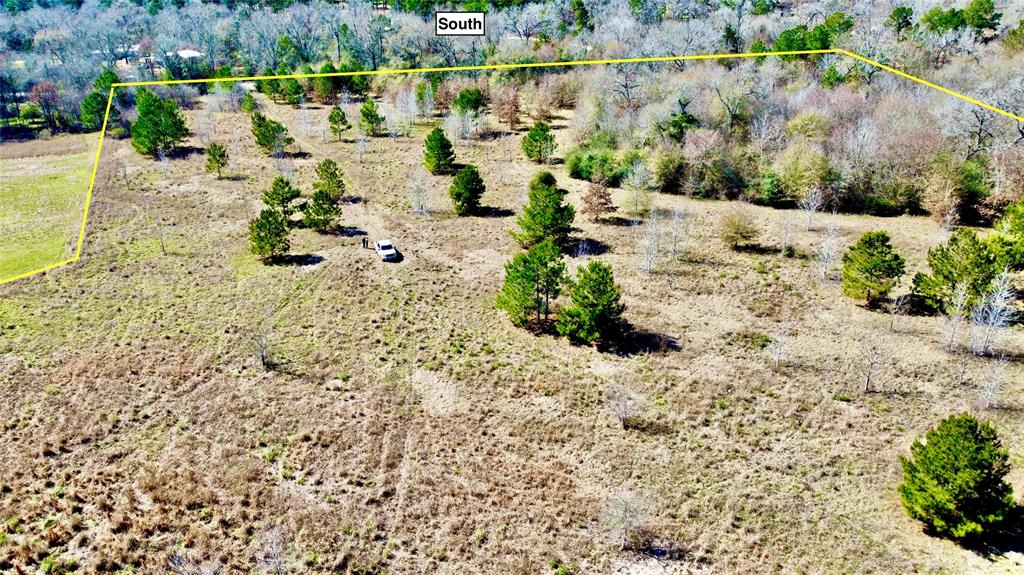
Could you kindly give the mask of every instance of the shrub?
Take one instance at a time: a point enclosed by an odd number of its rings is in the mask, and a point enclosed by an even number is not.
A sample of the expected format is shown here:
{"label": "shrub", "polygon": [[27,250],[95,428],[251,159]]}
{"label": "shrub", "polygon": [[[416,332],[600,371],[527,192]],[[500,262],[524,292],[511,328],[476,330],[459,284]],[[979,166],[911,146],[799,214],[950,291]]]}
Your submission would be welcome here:
{"label": "shrub", "polygon": [[1003,40],[1003,44],[1006,48],[1008,50],[1013,53],[1024,51],[1024,20],[1021,20],[1017,27],[1007,33]]}
{"label": "shrub", "polygon": [[[80,105],[80,120],[84,127],[91,130],[99,129],[102,125],[104,116],[106,113],[106,105],[108,96],[98,92],[90,92],[83,100]],[[111,113],[116,112],[117,108],[111,105]]]}
{"label": "shrub", "polygon": [[790,204],[791,200],[786,195],[781,180],[777,174],[771,171],[767,171],[761,177],[757,185],[748,188],[746,197],[754,204],[778,207],[786,204]]}
{"label": "shrub", "polygon": [[521,146],[526,157],[538,163],[546,163],[553,153],[556,147],[553,134],[550,131],[550,126],[542,122],[535,122],[523,139]]}
{"label": "shrub", "polygon": [[336,139],[340,139],[342,133],[352,127],[348,120],[346,115],[342,109],[336,106],[333,106],[328,117],[328,121],[330,128]]}
{"label": "shrub", "polygon": [[1024,199],[1020,199],[1006,208],[1002,217],[993,224],[995,233],[987,239],[987,247],[993,254],[997,263],[997,268],[1009,267],[1014,270],[1024,269]]}
{"label": "shrub", "polygon": [[780,154],[775,163],[774,171],[778,176],[787,196],[793,199],[803,198],[813,187],[825,187],[829,183],[833,176],[828,158],[817,147],[800,140],[789,146]]}
{"label": "shrub", "polygon": [[225,148],[220,143],[212,142],[206,149],[206,154],[207,158],[205,167],[207,172],[216,172],[219,179],[221,176],[222,169],[227,166],[228,160],[228,154]]}
{"label": "shrub", "polygon": [[759,237],[760,233],[759,229],[751,217],[744,211],[736,210],[724,217],[720,225],[719,234],[720,238],[732,249],[737,249],[742,245],[752,243]]}
{"label": "shrub", "polygon": [[886,296],[896,284],[904,272],[904,259],[892,248],[888,234],[883,231],[866,232],[842,257],[843,265],[843,290],[846,295],[856,298],[865,299],[870,306]]}
{"label": "shrub", "polygon": [[971,307],[986,290],[999,271],[995,264],[995,257],[979,239],[973,230],[965,229],[957,229],[946,243],[929,250],[927,260],[931,270],[930,276],[919,272],[913,279],[914,292],[922,296],[926,303],[936,309],[945,309],[953,300],[955,292],[960,285],[967,290],[967,306]]}
{"label": "shrub", "polygon": [[528,202],[516,220],[520,230],[511,234],[523,247],[527,248],[550,238],[557,245],[564,245],[576,214],[573,206],[564,204],[565,192],[557,187],[554,176],[549,172],[544,171],[537,174],[529,183]]}
{"label": "shrub", "polygon": [[552,301],[557,298],[565,279],[565,264],[561,262],[559,248],[550,240],[545,240],[531,247],[527,252],[518,254],[505,264],[505,281],[497,300],[497,308],[507,312],[512,322],[518,326],[525,325],[529,320],[531,314],[535,314],[537,322],[541,320],[542,315],[546,319],[551,310]]}
{"label": "shrub", "polygon": [[466,113],[479,114],[484,107],[485,103],[485,96],[479,88],[467,88],[460,91],[451,104],[452,108],[462,113]]}
{"label": "shrub", "polygon": [[617,209],[612,200],[612,196],[608,187],[602,183],[590,183],[583,198],[584,206],[583,211],[591,216],[591,222],[597,222],[606,214],[615,212]]}
{"label": "shrub", "polygon": [[580,268],[575,281],[569,281],[568,291],[573,304],[561,311],[556,322],[556,328],[559,334],[566,336],[576,342],[592,343],[596,341],[607,339],[620,331],[622,326],[621,315],[626,307],[620,302],[621,290],[615,283],[611,267],[598,261],[592,261],[587,266]]}
{"label": "shrub", "polygon": [[815,140],[822,140],[828,137],[832,130],[832,124],[828,117],[821,113],[812,111],[801,113],[788,122],[786,126],[786,133],[788,137],[792,137],[801,136],[808,139]]}
{"label": "shrub", "polygon": [[431,174],[439,175],[452,173],[454,166],[455,156],[452,145],[444,133],[439,127],[435,127],[428,135],[425,142],[424,159],[424,165]]}
{"label": "shrub", "polygon": [[177,103],[170,99],[163,99],[143,88],[136,93],[137,120],[131,125],[132,146],[140,153],[152,156],[172,152],[188,133],[184,118],[180,111]]}
{"label": "shrub", "polygon": [[460,216],[478,213],[480,200],[485,190],[485,186],[475,166],[469,165],[461,169],[454,178],[449,190],[449,194],[453,202],[455,212]]}
{"label": "shrub", "polygon": [[289,228],[286,216],[279,211],[271,208],[265,208],[260,213],[258,217],[249,224],[249,248],[251,253],[260,257],[265,262],[285,254],[290,248],[288,237]]}
{"label": "shrub", "polygon": [[967,414],[949,416],[925,434],[924,441],[915,441],[911,447],[911,457],[900,457],[905,479],[899,488],[901,503],[911,517],[923,522],[929,530],[939,535],[961,538],[979,536],[996,526],[1008,516],[1014,507],[1012,488],[1003,480],[1010,469],[1007,449],[1003,447],[993,427]]}
{"label": "shrub", "polygon": [[241,105],[241,109],[245,112],[250,114],[258,109],[258,104],[254,97],[249,93],[245,93],[242,98]]}
{"label": "shrub", "polygon": [[603,182],[613,186],[619,185],[622,175],[622,171],[615,157],[615,151],[607,148],[594,148],[576,147],[566,155],[566,165],[571,178],[595,182]]}
{"label": "shrub", "polygon": [[677,147],[665,147],[660,149],[655,156],[653,163],[654,167],[653,174],[655,184],[661,193],[682,193],[685,182],[687,165],[683,151]]}

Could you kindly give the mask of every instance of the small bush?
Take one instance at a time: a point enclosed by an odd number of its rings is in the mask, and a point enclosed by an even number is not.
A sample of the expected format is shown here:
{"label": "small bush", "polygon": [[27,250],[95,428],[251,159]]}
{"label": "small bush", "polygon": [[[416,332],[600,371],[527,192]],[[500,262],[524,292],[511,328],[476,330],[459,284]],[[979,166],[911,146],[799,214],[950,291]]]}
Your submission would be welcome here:
{"label": "small bush", "polygon": [[886,296],[904,273],[904,259],[892,248],[888,234],[883,231],[872,231],[864,234],[843,256],[843,292],[850,297],[865,299],[869,305],[873,305]]}
{"label": "small bush", "polygon": [[449,191],[455,211],[459,216],[472,215],[479,211],[479,202],[485,190],[485,186],[475,166],[470,165],[461,169],[454,178]]}
{"label": "small bush", "polygon": [[736,249],[743,245],[752,243],[760,236],[760,230],[748,213],[737,210],[724,217],[720,225],[719,236],[731,249]]}

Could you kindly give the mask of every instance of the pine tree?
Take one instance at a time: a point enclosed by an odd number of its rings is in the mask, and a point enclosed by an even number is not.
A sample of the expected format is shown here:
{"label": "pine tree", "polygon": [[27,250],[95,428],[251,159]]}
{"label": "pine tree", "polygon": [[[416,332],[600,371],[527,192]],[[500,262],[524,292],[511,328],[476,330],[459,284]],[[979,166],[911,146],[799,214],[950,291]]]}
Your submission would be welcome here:
{"label": "pine tree", "polygon": [[136,93],[137,120],[131,127],[132,146],[140,153],[153,156],[172,152],[187,135],[188,131],[185,120],[178,107],[177,103],[170,99],[163,99],[143,88]]}
{"label": "pine tree", "polygon": [[590,184],[586,193],[583,198],[584,206],[583,211],[591,216],[591,221],[597,223],[605,214],[617,211],[617,207],[614,205],[610,191],[604,183],[596,182]]}
{"label": "pine tree", "polygon": [[303,209],[303,221],[305,226],[318,231],[322,231],[327,229],[334,225],[341,212],[337,199],[324,189],[316,189],[313,194],[309,202],[306,203]]}
{"label": "pine tree", "polygon": [[346,115],[342,109],[336,106],[334,106],[328,116],[328,121],[332,132],[337,140],[340,140],[341,134],[351,128],[351,125],[347,119]]}
{"label": "pine tree", "polygon": [[249,224],[249,248],[251,253],[258,256],[265,262],[286,254],[290,247],[288,238],[289,228],[286,216],[279,211],[271,208],[265,208],[260,213],[258,217]]}
{"label": "pine tree", "polygon": [[997,526],[1011,514],[1015,506],[1011,487],[1003,480],[1010,470],[1008,450],[1003,447],[993,427],[967,414],[948,416],[936,427],[927,432],[923,441],[915,441],[911,447],[911,458],[901,457],[904,479],[899,491],[902,504],[910,516],[925,523],[927,528],[937,534],[957,538],[977,537]]}
{"label": "pine tree", "polygon": [[[321,77],[315,78],[313,82],[315,95],[320,102],[326,104],[333,102],[338,93],[338,77]],[[334,73],[337,71],[332,62],[327,62],[320,68],[319,73],[324,74],[329,74]]]}
{"label": "pine tree", "polygon": [[851,246],[842,256],[843,266],[843,292],[850,297],[867,300],[868,305],[873,305],[885,297],[896,284],[904,272],[904,259],[892,248],[888,234],[883,231],[872,231],[864,234],[855,245]]}
{"label": "pine tree", "polygon": [[270,207],[279,210],[287,219],[294,211],[293,202],[301,196],[300,191],[292,185],[288,179],[279,175],[274,179],[270,188],[264,192],[262,199],[265,204]]}
{"label": "pine tree", "polygon": [[428,135],[425,143],[424,160],[424,164],[430,173],[435,175],[448,174],[452,173],[455,156],[452,145],[444,133],[439,127],[435,127]]}
{"label": "pine tree", "polygon": [[[80,121],[85,128],[92,130],[99,129],[102,125],[104,116],[106,113],[106,105],[108,96],[98,92],[90,92],[83,100],[80,104]],[[117,107],[111,106],[111,116],[115,115],[117,111]]]}
{"label": "pine tree", "polygon": [[339,201],[345,193],[345,186],[342,172],[337,163],[333,160],[328,158],[317,164],[316,169],[317,178],[313,185],[315,191],[322,191],[335,201]]}
{"label": "pine tree", "polygon": [[218,179],[221,178],[222,169],[228,165],[228,154],[225,148],[220,143],[212,142],[206,149],[206,172],[216,172]]}
{"label": "pine tree", "polygon": [[284,80],[284,87],[283,89],[286,102],[291,105],[297,107],[305,100],[305,90],[296,78],[288,78]]}
{"label": "pine tree", "polygon": [[378,108],[376,103],[372,98],[368,98],[364,103],[360,110],[360,119],[359,124],[364,133],[370,136],[375,136],[379,135],[380,129],[386,119],[378,113]]}
{"label": "pine tree", "polygon": [[522,141],[521,147],[526,157],[538,163],[546,163],[553,153],[555,148],[554,136],[550,132],[550,127],[546,124],[542,122],[536,122],[530,129]]}
{"label": "pine tree", "polygon": [[479,209],[480,199],[485,191],[485,186],[475,166],[469,165],[461,169],[454,178],[449,191],[457,216],[474,215]]}
{"label": "pine tree", "polygon": [[571,306],[562,310],[556,322],[557,332],[577,342],[593,343],[600,340],[605,340],[618,333],[622,326],[621,315],[626,307],[620,302],[622,290],[615,284],[612,270],[609,266],[597,261],[592,261],[587,266],[580,268],[575,281],[570,281],[568,289],[572,302]]}
{"label": "pine tree", "polygon": [[270,154],[278,153],[288,146],[295,142],[285,127],[280,123],[269,119],[259,112],[254,112],[251,117],[251,128],[257,144],[265,153]]}
{"label": "pine tree", "polygon": [[252,113],[258,109],[258,105],[255,99],[252,94],[247,92],[243,96],[241,103],[241,108],[244,112],[248,113]]}
{"label": "pine tree", "polygon": [[511,234],[524,247],[529,247],[549,238],[557,245],[564,245],[570,232],[575,213],[573,206],[564,204],[565,192],[557,188],[554,176],[549,172],[544,171],[537,174],[530,182],[528,196],[529,200],[522,213],[516,220],[520,230]]}
{"label": "pine tree", "polygon": [[535,319],[539,322],[542,316],[546,319],[551,310],[552,303],[558,296],[565,281],[565,264],[561,261],[559,248],[549,239],[530,248],[527,252],[516,254],[505,266],[505,281],[497,300],[497,308],[507,312],[514,325],[521,326],[528,322],[531,314],[535,314]]}
{"label": "pine tree", "polygon": [[464,113],[479,114],[485,105],[485,96],[479,88],[467,88],[460,91],[456,97],[452,102],[451,107],[459,112]]}
{"label": "pine tree", "polygon": [[953,301],[956,290],[961,286],[966,289],[968,298],[967,307],[971,307],[987,289],[1000,270],[995,266],[995,257],[972,229],[956,229],[946,243],[929,250],[927,260],[932,273],[928,275],[921,273],[916,274],[913,280],[914,291],[923,297],[927,304],[937,309],[944,309]]}

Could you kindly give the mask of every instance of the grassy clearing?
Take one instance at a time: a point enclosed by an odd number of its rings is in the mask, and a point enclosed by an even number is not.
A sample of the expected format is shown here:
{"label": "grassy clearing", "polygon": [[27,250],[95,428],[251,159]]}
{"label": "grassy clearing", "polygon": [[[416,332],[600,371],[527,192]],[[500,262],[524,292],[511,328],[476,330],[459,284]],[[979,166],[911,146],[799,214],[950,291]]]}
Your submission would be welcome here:
{"label": "grassy clearing", "polygon": [[[942,318],[900,316],[891,331],[888,317],[842,298],[837,282],[819,282],[812,264],[774,252],[730,252],[717,237],[718,223],[736,204],[659,195],[657,209],[686,208],[690,225],[684,252],[673,260],[663,253],[651,274],[639,271],[638,226],[578,222],[577,236],[607,247],[603,255],[565,258],[571,270],[595,256],[612,265],[624,291],[628,319],[642,331],[673,340],[677,348],[616,356],[514,328],[493,308],[503,263],[518,249],[508,234],[513,216],[455,218],[446,194],[450,178],[421,175],[423,124],[408,138],[373,138],[361,163],[352,140],[325,142],[303,131],[300,111],[272,106],[310,156],[290,160],[295,182],[309,195],[314,163],[330,156],[344,168],[349,192],[363,200],[343,207],[342,225],[394,240],[406,259],[385,266],[353,236],[293,231],[292,253],[323,258],[306,265],[263,266],[245,252],[247,222],[258,212],[260,194],[277,172],[272,160],[256,151],[243,115],[192,110],[188,117],[230,148],[232,180],[206,175],[201,154],[160,164],[136,155],[125,140],[105,144],[86,254],[79,266],[0,287],[0,517],[18,521],[0,552],[0,569],[35,568],[36,557],[73,555],[85,571],[160,570],[172,553],[223,564],[228,572],[249,572],[272,532],[280,534],[295,572],[541,574],[554,561],[579,565],[579,573],[642,573],[645,559],[616,550],[599,519],[608,497],[627,489],[647,498],[651,533],[685,550],[684,561],[663,563],[667,573],[828,573],[983,573],[1007,567],[926,535],[898,507],[899,458],[912,440],[947,413],[970,410],[988,370],[987,359],[964,356],[968,378],[956,385],[961,358],[944,350]],[[459,161],[478,165],[488,188],[481,203],[512,214],[522,205],[527,180],[540,168],[517,153],[520,133],[455,145]],[[937,234],[935,222],[921,218],[884,219],[840,215],[835,219],[845,246],[870,229],[887,229],[915,272]],[[996,424],[1017,463],[1024,452],[1024,364],[1015,359],[1008,367],[1000,408],[982,414]],[[605,389],[620,382],[631,385],[651,401],[640,425],[623,430],[605,404]],[[860,383],[863,342],[876,342],[888,352],[874,392],[865,394]],[[783,222],[804,222],[799,213],[747,206],[771,248]],[[430,218],[409,213],[407,183],[417,176],[429,187]],[[794,239],[799,253],[813,253],[829,216],[820,216],[809,231],[798,225]],[[784,320],[791,332],[786,361],[774,367],[768,343]],[[275,370],[259,367],[251,341],[262,326],[269,333]],[[585,187],[556,163],[551,168],[577,208]],[[1024,353],[1024,335],[1018,326],[1005,337],[1000,351],[1016,359]],[[316,127],[327,109],[310,108],[308,122]],[[1010,480],[1024,491],[1024,471],[1018,466]],[[565,150],[565,119],[556,131]],[[168,254],[157,244],[162,229]]]}
{"label": "grassy clearing", "polygon": [[69,144],[74,147],[78,142],[64,142],[64,140],[96,139],[96,134],[57,138],[49,142],[49,148],[30,150],[34,152],[59,152],[54,155],[13,156],[8,152],[0,160],[0,234],[0,279],[20,275],[66,259],[73,254],[89,185],[93,156],[89,150],[60,154]]}

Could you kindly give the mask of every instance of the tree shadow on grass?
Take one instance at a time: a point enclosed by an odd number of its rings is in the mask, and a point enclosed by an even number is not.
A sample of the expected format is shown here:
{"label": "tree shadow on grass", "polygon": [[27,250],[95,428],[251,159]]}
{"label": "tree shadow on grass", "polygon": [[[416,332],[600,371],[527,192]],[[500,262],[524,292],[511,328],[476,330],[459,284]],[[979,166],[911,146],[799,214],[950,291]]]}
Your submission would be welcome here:
{"label": "tree shadow on grass", "polygon": [[166,157],[170,159],[184,159],[197,154],[203,154],[206,152],[203,148],[195,146],[178,146],[170,153]]}
{"label": "tree shadow on grass", "polygon": [[512,216],[515,212],[511,209],[489,206],[480,206],[475,215],[479,217],[490,218],[503,218]]}
{"label": "tree shadow on grass", "polygon": [[630,356],[651,353],[668,353],[682,350],[678,340],[674,337],[637,328],[627,322],[617,336],[598,343],[597,349],[603,353],[608,353],[623,356]]}
{"label": "tree shadow on grass", "polygon": [[775,246],[767,246],[756,243],[751,244],[740,244],[733,248],[736,252],[760,255],[774,255],[779,254],[783,251]]}
{"label": "tree shadow on grass", "polygon": [[640,224],[641,221],[621,216],[607,216],[600,219],[598,223],[604,225],[608,225],[624,227],[632,227]]}
{"label": "tree shadow on grass", "polygon": [[367,232],[358,228],[350,226],[339,226],[319,232],[323,235],[326,235],[342,237],[357,237],[368,236]]}
{"label": "tree shadow on grass", "polygon": [[1024,553],[1024,506],[1018,505],[1013,509],[1005,520],[1000,530],[992,532],[984,541],[967,540],[961,543],[963,547],[989,560],[993,561],[1010,553]]}
{"label": "tree shadow on grass", "polygon": [[324,261],[324,257],[316,254],[287,254],[271,261],[272,265],[287,266],[298,266],[300,267],[316,265]]}
{"label": "tree shadow on grass", "polygon": [[610,247],[607,243],[591,238],[575,238],[570,240],[566,246],[567,252],[575,257],[590,256],[597,256],[605,254],[610,251]]}
{"label": "tree shadow on grass", "polygon": [[221,178],[228,181],[246,181],[250,178],[247,175],[238,173],[227,175]]}

